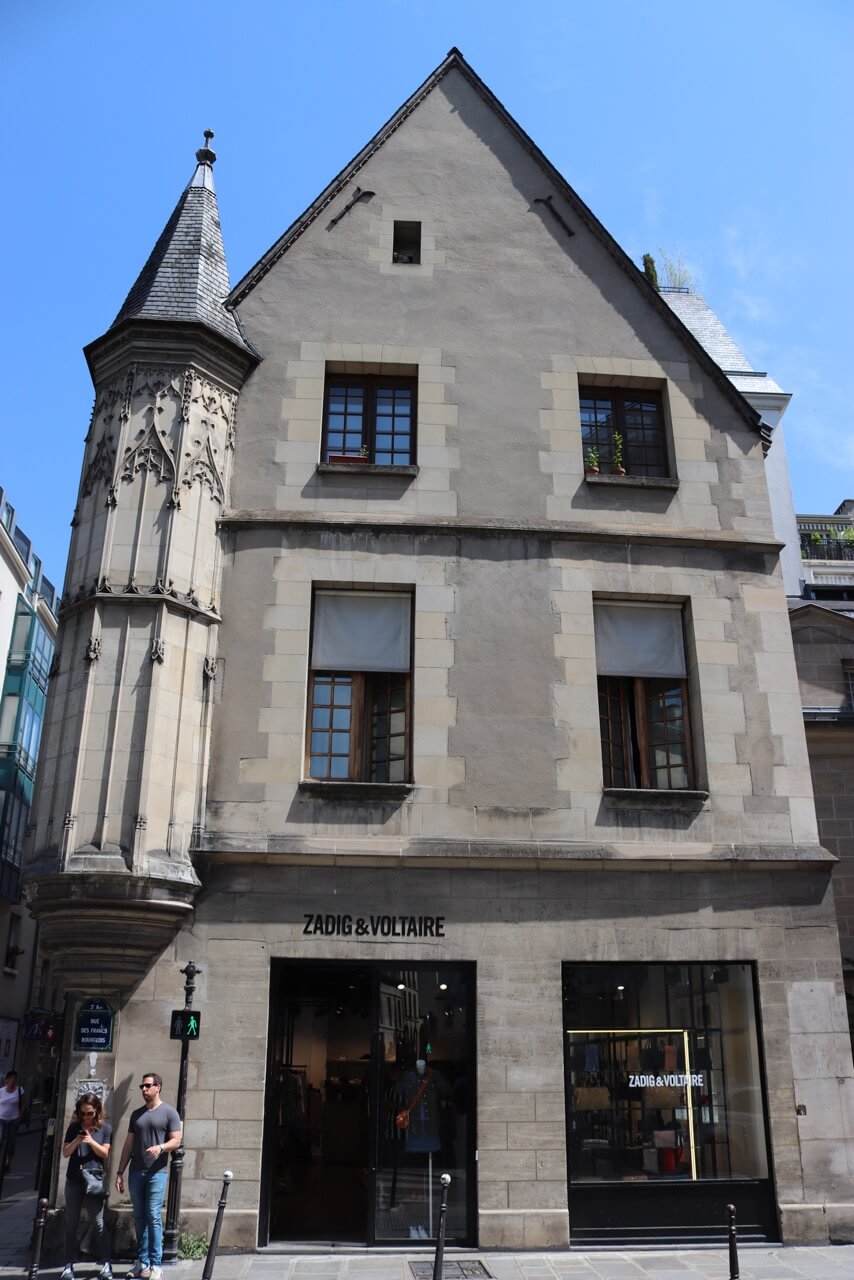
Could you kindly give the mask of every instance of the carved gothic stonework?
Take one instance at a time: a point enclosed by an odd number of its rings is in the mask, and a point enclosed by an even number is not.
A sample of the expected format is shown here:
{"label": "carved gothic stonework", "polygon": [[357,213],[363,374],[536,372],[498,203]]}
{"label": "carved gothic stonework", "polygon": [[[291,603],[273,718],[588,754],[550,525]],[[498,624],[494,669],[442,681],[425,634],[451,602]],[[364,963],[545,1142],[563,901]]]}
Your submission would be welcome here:
{"label": "carved gothic stonework", "polygon": [[186,425],[182,455],[180,485],[190,491],[196,483],[208,488],[211,498],[221,506],[225,504],[225,490],[224,473],[226,451],[233,446],[232,422],[235,397],[209,381],[187,371],[193,382],[185,399]]}
{"label": "carved gothic stonework", "polygon": [[98,487],[104,484],[111,488],[115,463],[115,456],[112,436],[104,433],[99,440],[84,474],[82,485],[82,497],[88,497]]}
{"label": "carved gothic stonework", "polygon": [[176,481],[176,453],[181,421],[183,375],[181,371],[168,369],[138,368],[136,373],[130,399],[131,418],[141,422],[122,460],[121,481],[131,482],[137,473],[144,470],[161,482],[169,484],[174,490]]}
{"label": "carved gothic stonework", "polygon": [[162,637],[158,637],[152,640],[151,647],[151,661],[162,664],[164,662],[166,654],[166,646],[165,641]]}
{"label": "carved gothic stonework", "polygon": [[98,661],[101,651],[101,639],[97,636],[91,636],[88,641],[85,656],[88,662]]}
{"label": "carved gothic stonework", "polygon": [[204,660],[204,675],[207,680],[212,681],[216,679],[217,675],[217,668],[218,660],[214,657],[206,657]]}

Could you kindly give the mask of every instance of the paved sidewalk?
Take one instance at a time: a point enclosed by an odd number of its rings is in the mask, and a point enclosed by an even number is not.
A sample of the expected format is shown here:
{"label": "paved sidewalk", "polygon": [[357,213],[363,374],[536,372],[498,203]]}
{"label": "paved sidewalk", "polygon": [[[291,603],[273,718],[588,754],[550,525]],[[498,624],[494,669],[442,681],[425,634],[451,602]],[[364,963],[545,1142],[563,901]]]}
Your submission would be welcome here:
{"label": "paved sidewalk", "polygon": [[[514,1254],[448,1249],[445,1261],[482,1261],[493,1280],[726,1280],[730,1278],[726,1249],[576,1252]],[[222,1255],[215,1263],[214,1280],[416,1280],[408,1264],[432,1262],[431,1250],[408,1253],[378,1251],[342,1252],[331,1250],[297,1254],[264,1250],[256,1254]],[[0,1205],[0,1277],[20,1278],[28,1272],[36,1201],[33,1185],[41,1132],[20,1135],[14,1169],[7,1177]],[[740,1280],[854,1280],[854,1245],[831,1247],[740,1247]],[[165,1280],[200,1280],[204,1262],[176,1262],[164,1269]],[[79,1280],[96,1280],[99,1268],[95,1262],[74,1268]],[[59,1280],[60,1264],[41,1267],[40,1280]],[[121,1280],[128,1267],[115,1264],[115,1275]],[[451,1266],[446,1269],[445,1280],[453,1280]]]}
{"label": "paved sidewalk", "polygon": [[[445,1262],[481,1260],[494,1280],[701,1280],[729,1280],[727,1250],[694,1250],[573,1252],[513,1255],[504,1253],[448,1251]],[[336,1253],[300,1255],[261,1252],[257,1254],[219,1257],[214,1267],[214,1280],[415,1280],[408,1263],[431,1261],[432,1254],[407,1255],[366,1253],[341,1255]],[[854,1245],[833,1247],[743,1248],[739,1251],[740,1280],[854,1280]],[[203,1262],[178,1262],[164,1268],[164,1280],[200,1280]],[[95,1263],[74,1268],[81,1280],[96,1280],[98,1269]],[[41,1268],[39,1280],[58,1280],[60,1267]],[[22,1268],[0,1266],[0,1276],[21,1276]],[[125,1271],[116,1267],[116,1277],[120,1279]],[[444,1280],[451,1280],[448,1267]]]}

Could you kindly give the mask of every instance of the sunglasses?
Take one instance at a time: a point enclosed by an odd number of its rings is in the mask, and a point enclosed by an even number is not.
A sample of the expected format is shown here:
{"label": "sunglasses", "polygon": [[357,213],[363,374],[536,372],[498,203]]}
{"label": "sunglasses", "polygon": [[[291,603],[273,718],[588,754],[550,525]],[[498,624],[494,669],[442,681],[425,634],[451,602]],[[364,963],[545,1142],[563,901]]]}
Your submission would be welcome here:
{"label": "sunglasses", "polygon": [[96,1114],[95,1110],[86,1110],[84,1111],[80,1111],[79,1114],[82,1117],[94,1117]]}
{"label": "sunglasses", "polygon": [[156,1088],[157,1086],[153,1083],[144,1083],[139,1085],[139,1088],[143,1090]]}

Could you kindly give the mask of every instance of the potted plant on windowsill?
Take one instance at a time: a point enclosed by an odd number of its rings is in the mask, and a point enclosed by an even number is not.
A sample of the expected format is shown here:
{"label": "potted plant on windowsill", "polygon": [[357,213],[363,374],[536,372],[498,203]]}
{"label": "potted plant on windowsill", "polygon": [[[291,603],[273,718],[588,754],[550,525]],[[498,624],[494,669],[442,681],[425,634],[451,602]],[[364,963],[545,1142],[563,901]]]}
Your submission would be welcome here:
{"label": "potted plant on windowsill", "polygon": [[626,476],[626,470],[623,464],[623,438],[620,432],[615,431],[613,434],[613,444],[611,470],[611,475],[622,476]]}
{"label": "potted plant on windowsill", "polygon": [[600,470],[600,463],[599,450],[594,445],[587,449],[584,460],[584,471],[585,475],[598,475]]}
{"label": "potted plant on windowsill", "polygon": [[370,462],[369,451],[367,445],[362,445],[358,454],[342,453],[329,453],[327,460],[330,463],[341,463],[353,465],[366,464]]}

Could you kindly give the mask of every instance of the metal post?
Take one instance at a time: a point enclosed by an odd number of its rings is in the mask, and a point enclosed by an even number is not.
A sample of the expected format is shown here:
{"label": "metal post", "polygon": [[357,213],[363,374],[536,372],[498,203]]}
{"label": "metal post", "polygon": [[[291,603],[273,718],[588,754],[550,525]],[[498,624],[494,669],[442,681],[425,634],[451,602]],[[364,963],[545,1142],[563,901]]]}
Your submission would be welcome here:
{"label": "metal post", "polygon": [[737,1246],[736,1209],[733,1204],[727,1205],[728,1229],[729,1263],[730,1276],[728,1280],[739,1280],[739,1268]]}
{"label": "metal post", "polygon": [[[172,1154],[169,1169],[169,1180],[167,1196],[166,1221],[163,1239],[163,1260],[174,1261],[178,1254],[182,1177],[185,1152],[183,1141]],[[178,1090],[176,1102],[176,1109],[183,1122],[185,1112],[188,1076],[189,1041],[184,1037],[181,1043],[181,1051]],[[191,961],[180,972],[185,975],[185,1009],[191,1009],[195,990],[195,979],[202,971]]]}
{"label": "metal post", "polygon": [[445,1237],[448,1191],[451,1181],[451,1176],[445,1172],[440,1178],[442,1189],[437,1240],[432,1280],[442,1280],[443,1274],[443,1260]]}
{"label": "metal post", "polygon": [[37,1280],[39,1269],[42,1245],[49,1203],[48,1198],[41,1198],[38,1202],[34,1228],[31,1261],[27,1280]]}
{"label": "metal post", "polygon": [[214,1226],[208,1248],[202,1274],[202,1280],[212,1280],[214,1266],[229,1187],[233,1177],[232,1171],[226,1170],[223,1175],[223,1183]]}
{"label": "metal post", "polygon": [[0,1149],[0,1197],[2,1197],[3,1189],[5,1180],[7,1152],[9,1144],[9,1126],[5,1125],[2,1146]]}

